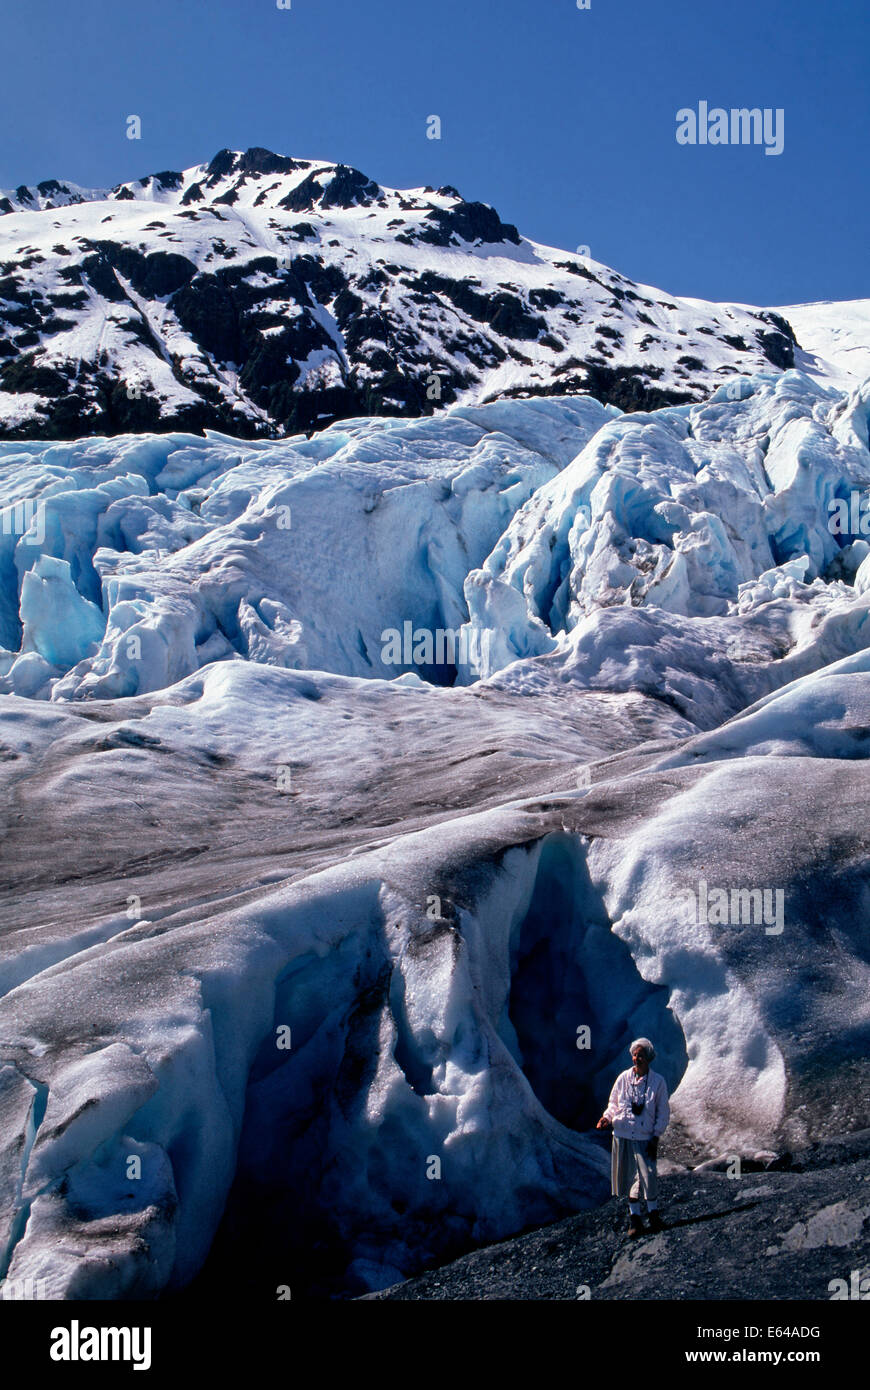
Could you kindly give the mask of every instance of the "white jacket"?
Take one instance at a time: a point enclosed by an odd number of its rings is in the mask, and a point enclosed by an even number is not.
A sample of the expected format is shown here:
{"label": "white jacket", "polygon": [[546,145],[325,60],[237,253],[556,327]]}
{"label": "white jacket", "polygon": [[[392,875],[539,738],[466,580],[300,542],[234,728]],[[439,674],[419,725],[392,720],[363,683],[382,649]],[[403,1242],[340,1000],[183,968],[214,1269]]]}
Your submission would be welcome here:
{"label": "white jacket", "polygon": [[[669,1124],[670,1114],[667,1086],[662,1076],[650,1069],[645,1078],[637,1078],[632,1067],[618,1076],[611,1092],[609,1103],[604,1115],[612,1121],[614,1134],[618,1137],[641,1141],[660,1136]],[[643,1112],[636,1117],[632,1110],[632,1097],[644,1103]]]}

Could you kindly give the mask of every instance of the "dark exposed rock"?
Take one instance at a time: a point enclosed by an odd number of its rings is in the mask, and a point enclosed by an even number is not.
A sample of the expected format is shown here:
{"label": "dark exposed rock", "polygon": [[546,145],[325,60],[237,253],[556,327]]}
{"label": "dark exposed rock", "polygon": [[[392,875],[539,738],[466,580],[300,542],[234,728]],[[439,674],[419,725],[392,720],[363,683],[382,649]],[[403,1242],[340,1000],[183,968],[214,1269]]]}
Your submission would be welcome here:
{"label": "dark exposed rock", "polygon": [[148,298],[155,298],[170,295],[193,278],[197,270],[196,265],[179,254],[170,252],[154,252],[147,255],[116,242],[107,241],[95,243],[97,255],[82,263],[91,283],[109,298],[124,298],[123,291],[115,279],[117,293],[111,293],[109,277],[97,269],[102,282],[95,285],[93,267],[105,266],[117,271],[132,284],[136,292]]}
{"label": "dark exposed rock", "polygon": [[497,212],[486,204],[479,202],[461,202],[451,209],[434,208],[425,216],[433,225],[419,232],[419,240],[436,246],[447,246],[459,240],[463,240],[469,243],[497,243],[506,241],[519,245],[520,237],[516,227],[502,222]]}
{"label": "dark exposed rock", "polygon": [[762,321],[770,324],[790,340],[795,346],[799,346],[795,333],[791,325],[784,317],[773,310],[768,310],[759,313],[757,317]]}
{"label": "dark exposed rock", "polygon": [[34,363],[34,358],[31,354],[19,357],[0,368],[0,388],[6,391],[18,393],[31,392],[50,397],[64,396],[68,389],[68,380],[59,370]]}
{"label": "dark exposed rock", "polygon": [[332,308],[339,326],[343,329],[350,323],[354,316],[364,313],[364,301],[345,286],[336,297]]}
{"label": "dark exposed rock", "polygon": [[[310,256],[301,256],[293,259],[291,266],[292,274],[298,277],[299,282],[309,287],[317,300],[322,303],[326,303],[333,299],[347,284],[345,276],[339,267],[325,264],[321,259]],[[306,296],[304,302],[310,303],[310,299]]]}
{"label": "dark exposed rock", "polygon": [[213,186],[223,177],[231,173],[234,169],[235,159],[233,152],[228,149],[222,149],[211,160],[206,171],[206,186]]}
{"label": "dark exposed rock", "polygon": [[583,266],[573,262],[555,262],[556,268],[563,269],[599,286],[608,293],[614,295],[614,306],[619,309],[619,299],[627,297],[624,293],[605,284],[600,278]]}
{"label": "dark exposed rock", "polygon": [[[383,314],[375,312],[354,316],[348,324],[344,332],[346,349],[352,353],[357,352],[364,343],[379,342],[386,343],[390,341],[390,324]],[[375,370],[381,369],[372,357],[368,365]]]}
{"label": "dark exposed rock", "polygon": [[587,369],[586,390],[598,400],[616,405],[626,412],[657,409],[666,405],[684,404],[694,398],[692,394],[665,389],[648,385],[645,379],[655,374],[649,367],[637,368],[629,366],[598,366],[593,364]]}
{"label": "dark exposed rock", "polygon": [[53,334],[67,331],[76,327],[76,321],[64,318],[58,315],[53,315],[42,320],[41,331],[47,334]]}
{"label": "dark exposed rock", "polygon": [[590,394],[603,403],[614,404],[626,412],[654,410],[666,405],[682,404],[695,399],[694,395],[648,385],[647,378],[661,374],[661,368],[621,366],[611,366],[604,362],[588,358],[581,372],[573,374],[559,371],[545,384],[512,388],[500,394],[513,398],[523,398],[570,394]]}
{"label": "dark exposed rock", "polygon": [[181,187],[183,176],[182,172],[165,170],[154,174],[150,176],[159,187],[166,190],[176,190]]}
{"label": "dark exposed rock", "polygon": [[784,370],[794,368],[794,351],[797,341],[790,324],[780,315],[772,311],[767,311],[756,316],[762,321],[772,325],[772,331],[761,331],[756,335],[758,343],[767,359],[774,365]]}
{"label": "dark exposed rock", "polygon": [[277,205],[290,211],[310,211],[318,205],[323,191],[322,187],[315,173],[313,171],[283,198]]}
{"label": "dark exposed rock", "polygon": [[282,175],[306,167],[305,162],[297,161],[290,157],[278,155],[267,149],[260,147],[253,147],[246,150],[239,158],[235,169],[244,174],[273,174]]}
{"label": "dark exposed rock", "polygon": [[105,299],[111,302],[123,301],[125,297],[123,290],[118,281],[111,265],[106,257],[98,253],[86,258],[81,264],[81,271],[92,288]]}
{"label": "dark exposed rock", "polygon": [[[866,1131],[832,1140],[825,1153],[800,1155],[786,1172],[774,1166],[733,1179],[720,1172],[672,1172],[660,1178],[660,1204],[666,1229],[659,1235],[644,1234],[634,1242],[627,1237],[627,1202],[611,1199],[603,1205],[499,1243],[484,1247],[382,1292],[363,1295],[364,1300],[577,1300],[582,1285],[591,1301],[632,1300],[830,1300],[832,1281],[850,1281],[850,1271],[870,1265],[870,1221],[859,1230],[870,1174]],[[849,1212],[860,1214],[850,1222],[842,1219]]]}
{"label": "dark exposed rock", "polygon": [[389,284],[388,276],[382,271],[374,267],[358,281],[359,288],[368,291],[382,288]]}
{"label": "dark exposed rock", "polygon": [[22,293],[21,302],[14,307],[4,311],[4,317],[7,324],[13,327],[40,327],[42,323],[42,314],[37,304],[31,301],[31,296]]}
{"label": "dark exposed rock", "polygon": [[324,169],[314,170],[278,204],[291,211],[309,211],[317,207],[324,209],[368,205],[380,194],[379,186],[359,171],[340,164],[324,186],[321,182],[323,175],[329,171]]}
{"label": "dark exposed rock", "polygon": [[325,209],[336,207],[347,208],[358,205],[367,205],[380,194],[379,186],[359,171],[339,164],[333,177],[325,187],[320,205]]}
{"label": "dark exposed rock", "polygon": [[563,303],[562,295],[556,290],[549,288],[534,288],[529,293],[529,298],[530,302],[534,307],[543,309],[554,307]]}
{"label": "dark exposed rock", "polygon": [[512,338],[532,340],[548,327],[546,320],[528,312],[521,299],[504,291],[496,295],[480,293],[470,281],[456,281],[427,270],[415,283],[425,295],[442,294],[457,307],[479,322],[488,323],[499,333]]}
{"label": "dark exposed rock", "polygon": [[219,362],[238,361],[240,338],[239,337],[238,310],[230,290],[218,275],[198,274],[193,282],[175,294],[172,307],[181,325],[193,336],[203,349]]}
{"label": "dark exposed rock", "polygon": [[757,335],[758,342],[768,360],[774,365],[784,370],[794,367],[794,350],[783,334],[767,333],[762,332]]}

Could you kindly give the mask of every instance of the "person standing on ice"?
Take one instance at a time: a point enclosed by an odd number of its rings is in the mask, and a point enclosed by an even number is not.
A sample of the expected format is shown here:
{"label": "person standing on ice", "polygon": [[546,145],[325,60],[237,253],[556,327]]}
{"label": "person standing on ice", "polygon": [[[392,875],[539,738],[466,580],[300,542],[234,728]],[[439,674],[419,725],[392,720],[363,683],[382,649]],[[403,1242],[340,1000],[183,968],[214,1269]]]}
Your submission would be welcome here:
{"label": "person standing on ice", "polygon": [[657,1151],[659,1139],[667,1127],[670,1117],[668,1091],[664,1078],[649,1068],[656,1052],[648,1038],[640,1038],[631,1043],[630,1050],[633,1066],[619,1075],[612,1089],[608,1105],[595,1128],[602,1129],[613,1128],[611,1178],[613,1196],[628,1196],[630,1216],[628,1231],[630,1237],[637,1237],[644,1232],[641,1210],[641,1197],[645,1199],[649,1218],[649,1231],[654,1233],[663,1229],[658,1209]]}

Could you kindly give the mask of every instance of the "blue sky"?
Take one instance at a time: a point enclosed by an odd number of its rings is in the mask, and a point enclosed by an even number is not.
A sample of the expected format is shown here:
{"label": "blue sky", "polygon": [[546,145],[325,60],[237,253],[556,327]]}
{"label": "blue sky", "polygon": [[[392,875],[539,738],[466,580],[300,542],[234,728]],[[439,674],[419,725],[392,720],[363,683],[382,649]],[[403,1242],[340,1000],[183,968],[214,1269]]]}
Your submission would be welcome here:
{"label": "blue sky", "polygon": [[[572,0],[293,0],[289,11],[259,0],[5,0],[1,19],[5,57],[0,95],[0,188],[57,176],[96,186],[207,160],[221,147],[267,146],[285,154],[341,160],[394,187],[451,182],[468,198],[486,201],[533,239],[568,249],[587,244],[592,255],[633,278],[684,295],[770,304],[870,296],[868,269],[870,86],[866,74],[870,35],[870,6],[859,0],[593,0],[587,12]],[[761,146],[679,146],[675,138],[677,110],[704,100],[712,106],[785,109],[785,151],[768,157]],[[142,140],[126,139],[126,116],[142,117]],[[426,139],[426,117],[441,116],[442,140]]]}

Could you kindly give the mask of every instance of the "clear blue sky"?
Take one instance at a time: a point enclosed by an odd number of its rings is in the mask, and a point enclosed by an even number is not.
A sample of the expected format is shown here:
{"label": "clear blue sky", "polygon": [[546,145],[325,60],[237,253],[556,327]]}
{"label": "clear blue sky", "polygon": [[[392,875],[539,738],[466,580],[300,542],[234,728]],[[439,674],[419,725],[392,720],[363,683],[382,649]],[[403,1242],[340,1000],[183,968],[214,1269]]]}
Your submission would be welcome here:
{"label": "clear blue sky", "polygon": [[[634,278],[684,295],[770,304],[870,296],[868,262],[870,111],[870,5],[861,0],[591,0],[590,11],[578,11],[575,0],[294,0],[287,12],[264,0],[2,0],[3,80],[0,86],[0,188],[57,177],[98,186],[208,159],[220,148],[262,145],[284,153],[342,161],[393,187],[453,182],[466,198],[487,201],[534,239],[565,248],[588,244],[592,255]],[[780,156],[766,156],[762,147],[681,147],[675,142],[676,111],[704,99],[712,106],[785,108],[785,149]],[[426,139],[425,120],[432,113],[443,118],[441,142]],[[127,140],[125,118],[134,113],[142,118],[142,140]]]}

